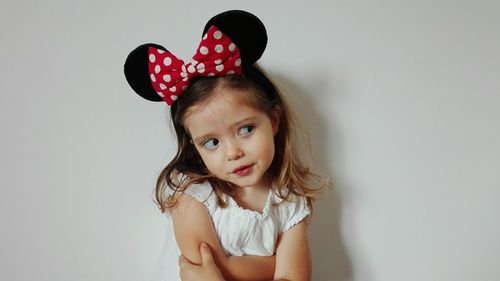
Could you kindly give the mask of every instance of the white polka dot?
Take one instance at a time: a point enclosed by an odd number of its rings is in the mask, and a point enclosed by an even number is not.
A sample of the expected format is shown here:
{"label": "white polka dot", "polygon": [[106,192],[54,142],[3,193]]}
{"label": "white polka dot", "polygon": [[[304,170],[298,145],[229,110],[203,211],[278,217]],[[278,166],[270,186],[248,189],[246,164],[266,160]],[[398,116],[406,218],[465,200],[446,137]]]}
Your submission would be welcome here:
{"label": "white polka dot", "polygon": [[176,91],[176,87],[174,86],[169,89],[171,92],[175,92]]}
{"label": "white polka dot", "polygon": [[202,39],[205,40],[206,40],[208,35],[209,34],[205,33]]}
{"label": "white polka dot", "polygon": [[185,85],[181,87],[183,88],[181,89],[186,90],[188,86],[186,85]]}
{"label": "white polka dot", "polygon": [[235,74],[235,71],[233,70],[231,70],[226,73],[229,75]]}
{"label": "white polka dot", "polygon": [[222,53],[224,49],[222,45],[220,44],[219,44],[215,46],[215,51],[218,53]]}
{"label": "white polka dot", "polygon": [[157,49],[158,53],[161,54],[165,53],[165,51],[160,49]]}
{"label": "white polka dot", "polygon": [[222,33],[219,31],[215,31],[213,35],[214,38],[217,39],[217,40],[222,38]]}
{"label": "white polka dot", "polygon": [[187,72],[186,68],[187,67],[183,64],[181,68],[181,71],[185,73]]}
{"label": "white polka dot", "polygon": [[153,63],[155,62],[156,58],[154,54],[150,54],[149,57],[150,62]]}
{"label": "white polka dot", "polygon": [[156,76],[155,78],[154,74],[150,74],[150,80],[154,82],[156,82]]}
{"label": "white polka dot", "polygon": [[164,90],[168,87],[166,85],[162,84],[159,85],[160,89]]}
{"label": "white polka dot", "polygon": [[154,69],[155,71],[155,73],[159,73],[161,69],[162,68],[158,65],[156,65]]}
{"label": "white polka dot", "polygon": [[164,76],[163,74],[163,80],[166,82],[170,82],[171,80],[171,76],[169,74],[165,74]]}
{"label": "white polka dot", "polygon": [[174,101],[178,99],[178,96],[174,95],[171,95],[170,98]]}
{"label": "white polka dot", "polygon": [[235,66],[238,67],[241,65],[241,60],[239,57],[235,62]]}
{"label": "white polka dot", "polygon": [[204,55],[208,54],[208,48],[205,47],[205,46],[201,46],[203,47],[200,47],[200,53]]}
{"label": "white polka dot", "polygon": [[198,63],[198,61],[196,60],[192,60],[191,64],[193,65],[197,65]]}
{"label": "white polka dot", "polygon": [[216,70],[220,72],[224,70],[224,65],[218,65],[214,68],[216,68]]}
{"label": "white polka dot", "polygon": [[221,59],[217,59],[216,61],[215,59],[215,64],[219,65],[220,63],[221,65],[222,61]]}
{"label": "white polka dot", "polygon": [[230,43],[230,45],[228,47],[231,52],[232,52],[236,49],[236,45],[234,43]]}
{"label": "white polka dot", "polygon": [[203,63],[199,63],[196,67],[198,70],[202,70],[203,69],[204,70],[205,69],[205,65]]}
{"label": "white polka dot", "polygon": [[161,92],[157,92],[158,95],[163,98],[164,96],[165,95]]}
{"label": "white polka dot", "polygon": [[164,58],[163,62],[165,66],[169,66],[172,62],[172,59],[169,57],[165,57],[165,60]]}
{"label": "white polka dot", "polygon": [[181,77],[186,78],[188,76],[186,72],[182,72],[180,73]]}
{"label": "white polka dot", "polygon": [[210,73],[206,76],[215,76],[215,74],[214,73]]}
{"label": "white polka dot", "polygon": [[188,72],[193,73],[196,71],[195,67],[192,65],[191,64],[188,68]]}
{"label": "white polka dot", "polygon": [[183,81],[187,81],[188,79],[188,77],[185,77],[181,80]]}

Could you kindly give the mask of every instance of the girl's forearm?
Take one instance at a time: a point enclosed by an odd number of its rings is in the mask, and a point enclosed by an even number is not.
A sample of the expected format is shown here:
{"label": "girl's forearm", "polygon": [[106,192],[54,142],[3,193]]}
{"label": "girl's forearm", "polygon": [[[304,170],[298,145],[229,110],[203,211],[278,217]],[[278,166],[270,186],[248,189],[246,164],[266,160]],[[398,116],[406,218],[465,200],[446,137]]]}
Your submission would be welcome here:
{"label": "girl's forearm", "polygon": [[275,269],[275,256],[268,257],[256,256],[231,256],[227,258],[223,267],[221,270],[227,281],[231,281],[235,280],[242,281],[255,281],[272,280],[274,275]]}

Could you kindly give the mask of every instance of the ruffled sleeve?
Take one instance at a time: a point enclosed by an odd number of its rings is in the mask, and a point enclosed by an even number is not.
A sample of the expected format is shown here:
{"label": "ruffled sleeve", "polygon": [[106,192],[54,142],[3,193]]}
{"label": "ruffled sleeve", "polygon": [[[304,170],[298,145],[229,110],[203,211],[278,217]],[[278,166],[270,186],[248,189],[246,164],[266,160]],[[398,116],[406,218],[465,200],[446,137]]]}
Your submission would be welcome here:
{"label": "ruffled sleeve", "polygon": [[307,201],[304,197],[300,197],[293,195],[289,201],[282,202],[279,206],[279,214],[281,225],[280,230],[280,234],[288,230],[306,218],[310,213],[310,211],[307,205]]}
{"label": "ruffled sleeve", "polygon": [[[204,183],[190,185],[187,189],[181,192],[188,195],[192,197],[205,206],[208,210],[211,216],[217,207],[217,203],[215,194],[211,185],[207,182],[202,182]],[[169,219],[171,215],[168,209],[165,213]]]}

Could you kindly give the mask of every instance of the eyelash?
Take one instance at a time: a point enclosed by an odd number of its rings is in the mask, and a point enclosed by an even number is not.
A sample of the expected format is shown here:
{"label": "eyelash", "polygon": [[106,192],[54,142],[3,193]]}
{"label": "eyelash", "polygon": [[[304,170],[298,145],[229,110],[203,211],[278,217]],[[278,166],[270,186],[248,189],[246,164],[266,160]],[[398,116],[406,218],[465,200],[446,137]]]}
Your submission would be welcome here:
{"label": "eyelash", "polygon": [[[217,147],[220,142],[218,139],[214,138],[210,138],[202,142],[201,145],[204,148],[208,150],[213,150]],[[241,136],[245,136],[249,135],[253,133],[255,128],[255,125],[244,125],[238,129],[238,135]],[[212,146],[214,147],[207,147],[207,143],[208,144],[213,141],[214,142],[216,143]],[[248,129],[248,132],[241,133],[241,131],[244,129]]]}
{"label": "eyelash", "polygon": [[[243,135],[248,135],[250,134],[254,131],[255,127],[254,125],[246,125],[241,127],[240,127],[238,131],[238,133],[240,136]],[[241,134],[241,131],[246,128],[249,128],[250,129],[249,132],[248,132]]]}
{"label": "eyelash", "polygon": [[[202,147],[208,150],[212,150],[216,148],[219,143],[219,140],[214,138],[213,138],[205,140],[201,143]],[[207,144],[212,141],[216,142],[216,144],[211,148],[207,147]]]}

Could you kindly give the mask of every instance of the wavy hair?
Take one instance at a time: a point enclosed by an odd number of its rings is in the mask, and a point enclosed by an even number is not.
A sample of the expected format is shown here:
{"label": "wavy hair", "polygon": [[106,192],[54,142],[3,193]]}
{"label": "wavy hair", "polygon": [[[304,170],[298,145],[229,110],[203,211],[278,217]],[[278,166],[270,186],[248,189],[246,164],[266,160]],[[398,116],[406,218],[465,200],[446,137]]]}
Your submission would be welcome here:
{"label": "wavy hair", "polygon": [[292,194],[306,198],[308,206],[312,209],[312,202],[325,187],[331,186],[329,179],[320,176],[312,172],[303,164],[293,143],[293,120],[289,105],[278,90],[274,83],[270,80],[260,67],[253,65],[245,68],[241,76],[232,75],[220,77],[213,76],[199,78],[192,82],[182,95],[171,107],[170,111],[172,123],[177,140],[177,153],[159,175],[156,186],[156,202],[161,211],[164,212],[176,204],[175,195],[185,190],[192,184],[208,181],[211,185],[216,196],[218,205],[224,208],[228,206],[222,194],[235,195],[235,185],[219,179],[211,175],[198,153],[184,125],[186,114],[191,107],[208,101],[219,88],[224,87],[239,90],[243,93],[241,97],[245,104],[263,112],[273,119],[279,112],[279,127],[275,137],[275,154],[272,162],[266,173],[280,198],[284,200],[290,200]]}

